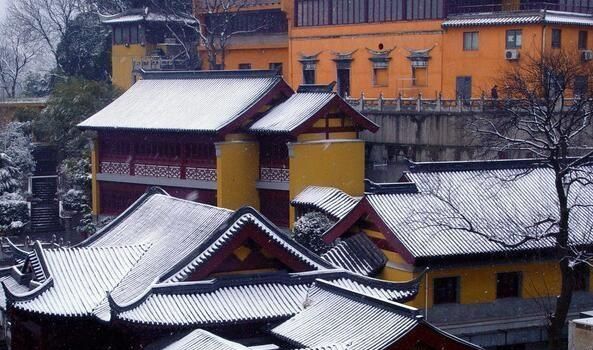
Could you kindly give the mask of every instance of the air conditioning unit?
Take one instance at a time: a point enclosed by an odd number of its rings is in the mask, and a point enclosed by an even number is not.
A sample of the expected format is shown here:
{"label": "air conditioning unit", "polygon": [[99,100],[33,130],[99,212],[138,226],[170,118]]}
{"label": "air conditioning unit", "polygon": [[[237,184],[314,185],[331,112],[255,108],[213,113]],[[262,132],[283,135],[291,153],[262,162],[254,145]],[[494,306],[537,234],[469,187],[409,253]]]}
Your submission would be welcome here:
{"label": "air conditioning unit", "polygon": [[520,56],[520,54],[519,50],[513,49],[507,49],[509,50],[505,50],[505,59],[508,60],[518,60]]}
{"label": "air conditioning unit", "polygon": [[581,57],[582,61],[589,61],[593,60],[593,51],[591,50],[582,50],[581,53]]}

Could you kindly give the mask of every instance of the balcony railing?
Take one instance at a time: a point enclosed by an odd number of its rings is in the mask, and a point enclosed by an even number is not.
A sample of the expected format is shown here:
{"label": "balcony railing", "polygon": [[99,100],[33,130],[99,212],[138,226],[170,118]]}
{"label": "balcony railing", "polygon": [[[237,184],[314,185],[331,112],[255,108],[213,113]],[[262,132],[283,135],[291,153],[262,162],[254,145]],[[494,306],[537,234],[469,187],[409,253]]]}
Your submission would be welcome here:
{"label": "balcony railing", "polygon": [[152,56],[148,57],[144,57],[138,60],[134,60],[134,70],[157,71],[178,70],[189,69],[190,63],[188,59],[184,59],[165,57]]}
{"label": "balcony railing", "polygon": [[260,167],[260,181],[267,182],[285,183],[289,182],[289,169],[283,168],[278,168]]}
{"label": "balcony railing", "polygon": [[123,161],[100,161],[100,173],[104,174],[153,177],[158,177],[176,179],[182,179],[202,181],[213,182],[217,182],[217,174],[215,168],[201,167],[181,165],[174,165],[152,164],[141,162],[132,163]]}
{"label": "balcony railing", "polygon": [[[509,108],[516,106],[522,102],[518,100],[491,99],[484,96],[477,98],[442,99],[440,96],[434,99],[426,99],[419,95],[416,97],[407,97],[387,98],[381,95],[377,98],[371,98],[365,97],[363,93],[360,98],[346,97],[347,102],[356,109],[363,112],[400,112],[404,113],[425,112],[494,112]],[[565,100],[565,107],[569,109],[573,102],[582,102],[582,99],[571,99],[569,98]],[[590,99],[589,103],[593,103]]]}

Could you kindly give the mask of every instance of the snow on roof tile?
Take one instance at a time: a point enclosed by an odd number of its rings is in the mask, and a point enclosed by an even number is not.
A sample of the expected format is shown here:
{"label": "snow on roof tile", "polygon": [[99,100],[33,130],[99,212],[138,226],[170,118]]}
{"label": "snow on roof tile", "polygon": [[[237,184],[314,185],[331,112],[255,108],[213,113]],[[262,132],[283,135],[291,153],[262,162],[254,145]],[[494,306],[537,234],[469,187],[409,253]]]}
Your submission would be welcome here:
{"label": "snow on roof tile", "polygon": [[328,187],[308,186],[292,200],[291,204],[294,206],[308,206],[327,214],[337,220],[341,219],[355,207],[360,200],[360,198],[354,197],[336,188]]}
{"label": "snow on roof tile", "polygon": [[224,222],[232,216],[233,212],[229,210],[180,199],[165,194],[153,193],[148,193],[140,199],[109,225],[86,241],[81,243],[82,246],[101,247],[106,247],[136,244],[147,244],[151,245],[139,264],[133,268],[113,291],[111,296],[118,302],[125,303],[141,294],[157,279],[167,272],[192,253],[204,242],[209,239]]}
{"label": "snow on roof tile", "polygon": [[92,248],[65,248],[51,249],[35,248],[46,269],[45,273],[49,276],[40,286],[29,292],[17,294],[12,290],[8,299],[12,301],[15,308],[32,312],[43,314],[80,317],[93,315],[97,309],[107,304],[107,293],[117,286],[125,275],[130,271],[146,252],[148,247],[144,245]]}
{"label": "snow on roof tile", "polygon": [[226,244],[247,224],[253,224],[272,242],[278,244],[292,255],[313,269],[319,269],[334,268],[332,265],[307,249],[294,240],[264,217],[253,209],[248,207],[241,209],[234,214],[233,218],[229,219],[229,227],[220,232],[216,235],[212,235],[212,239],[199,246],[196,250],[196,254],[192,254],[192,261],[184,262],[182,261],[179,267],[171,276],[166,278],[168,282],[175,282],[182,281],[201,266],[207,263],[214,253]]}
{"label": "snow on roof tile", "polygon": [[122,95],[106,107],[78,125],[84,129],[122,129],[145,130],[203,132],[212,133],[217,132],[243,116],[253,108],[267,97],[279,84],[286,85],[281,78],[271,71],[209,71],[207,72],[172,72],[146,73],[144,79],[138,81]]}
{"label": "snow on roof tile", "polygon": [[[418,293],[418,280],[398,283],[373,279],[342,270],[325,270],[291,274],[283,273],[276,273],[264,275],[224,277],[213,280],[194,282],[164,283],[154,286],[146,295],[127,305],[112,305],[118,320],[134,323],[156,325],[197,326],[203,327],[215,325],[232,324],[239,322],[286,319],[303,309],[308,289],[316,279],[322,278],[332,283],[367,295],[390,300],[406,301],[411,299]],[[233,305],[233,308],[224,308],[219,305]]]}
{"label": "snow on roof tile", "polygon": [[359,350],[382,350],[413,329],[419,324],[418,310],[404,305],[377,299],[365,297],[357,293],[344,288],[337,287],[323,281],[317,281],[310,291],[307,297],[307,307],[287,321],[272,329],[271,333],[297,346],[315,347],[323,344],[340,343],[348,344],[348,349]]}
{"label": "snow on roof tile", "polygon": [[323,110],[331,107],[342,108],[355,117],[355,122],[363,122],[367,128],[374,132],[378,127],[373,123],[346,103],[335,92],[298,92],[290,97],[289,99],[273,108],[265,115],[254,123],[248,130],[258,133],[291,133],[301,126],[304,125],[314,117],[318,117],[322,114],[327,114],[330,110]]}
{"label": "snow on roof tile", "polygon": [[593,15],[588,14],[543,10],[538,12],[513,12],[491,13],[485,13],[467,14],[455,16],[451,16],[441,24],[444,27],[456,27],[479,26],[527,24],[560,24],[586,26],[593,26]]}
{"label": "snow on roof tile", "polygon": [[335,265],[343,268],[347,270],[367,276],[375,273],[384,267],[387,262],[387,259],[381,250],[370,240],[366,234],[362,232],[340,241],[332,248],[321,256]]}
{"label": "snow on roof tile", "polygon": [[154,350],[211,350],[248,350],[250,349],[238,343],[227,340],[214,334],[201,329],[196,329],[180,339],[171,343],[164,347],[160,344],[156,344],[153,346],[148,346],[147,350],[153,349]]}
{"label": "snow on roof tile", "polygon": [[[508,248],[490,239],[468,231],[468,220],[473,225],[473,229],[496,239],[500,239],[510,243],[518,242],[526,235],[543,234],[545,225],[540,225],[538,229],[524,230],[538,221],[557,218],[556,195],[554,191],[554,175],[550,169],[534,167],[528,161],[511,161],[418,163],[405,176],[416,184],[419,193],[383,194],[370,194],[366,198],[371,206],[394,235],[415,258],[485,254],[510,251],[540,250],[553,247],[553,238],[531,240],[515,248]],[[593,210],[590,206],[593,195],[589,187],[572,188],[570,202],[589,205],[574,208],[571,217],[571,240],[573,244],[592,244],[593,240],[589,228],[593,226]]]}

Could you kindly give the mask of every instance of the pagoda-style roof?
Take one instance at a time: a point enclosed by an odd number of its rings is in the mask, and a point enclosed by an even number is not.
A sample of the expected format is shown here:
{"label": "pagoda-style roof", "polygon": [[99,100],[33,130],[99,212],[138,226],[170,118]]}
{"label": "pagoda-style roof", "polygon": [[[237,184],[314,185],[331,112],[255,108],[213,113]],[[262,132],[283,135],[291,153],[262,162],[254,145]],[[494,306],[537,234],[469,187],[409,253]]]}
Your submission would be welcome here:
{"label": "pagoda-style roof", "polygon": [[266,106],[277,100],[285,99],[294,93],[275,71],[243,71],[144,72],[143,77],[122,95],[106,107],[78,125],[81,129],[100,130],[104,129],[185,132],[220,134],[225,134],[241,127],[244,122],[259,113]]}
{"label": "pagoda-style roof", "polygon": [[[244,323],[282,321],[289,318],[306,307],[306,301],[309,288],[317,279],[322,278],[336,285],[387,300],[394,300],[402,302],[412,299],[418,293],[419,279],[407,282],[393,282],[374,279],[344,270],[333,269],[289,274],[282,272],[258,275],[221,277],[216,279],[193,282],[163,283],[155,285],[142,297],[126,305],[118,305],[112,301],[113,318],[119,321],[142,325],[177,327],[211,327]],[[221,305],[232,305],[232,308],[219,307]]]}
{"label": "pagoda-style roof", "polygon": [[4,282],[4,291],[8,304],[17,309],[45,315],[53,315],[79,317],[95,317],[103,318],[108,306],[106,293],[112,291],[131,270],[147,251],[148,247],[143,245],[111,247],[71,248],[43,249],[38,242],[35,247],[36,258],[43,267],[43,274],[34,273],[32,277],[34,283],[30,283],[30,290],[22,293],[22,286],[17,290],[11,288],[9,284]]}
{"label": "pagoda-style roof", "polygon": [[379,127],[356,110],[339,96],[333,92],[304,90],[307,92],[301,92],[302,90],[292,96],[287,100],[274,108],[264,116],[251,125],[249,129],[251,132],[267,134],[290,134],[296,136],[312,126],[319,119],[327,116],[331,111],[336,110],[348,117],[352,119],[355,128],[359,130],[368,130],[372,132],[377,131]]}
{"label": "pagoda-style roof", "polygon": [[[156,283],[167,283],[206,279],[224,265],[228,258],[235,256],[235,251],[247,245],[256,250],[255,244],[265,251],[259,259],[272,259],[278,268],[296,272],[336,270],[336,266],[302,246],[251,207],[245,207],[236,212],[172,197],[157,188],[153,188],[140,198],[128,209],[99,232],[73,248],[44,249],[38,244],[33,252],[25,255],[22,263],[0,274],[8,304],[22,310],[60,316],[76,316],[95,317],[108,322],[111,315],[106,299],[107,292],[113,304],[125,305],[139,298]],[[89,273],[84,277],[78,276],[85,271]],[[96,282],[92,276],[99,277]]]}
{"label": "pagoda-style roof", "polygon": [[[458,338],[436,329],[424,321],[419,310],[394,302],[368,296],[323,280],[318,280],[308,293],[308,306],[290,319],[271,330],[271,333],[296,347],[316,347],[328,344],[346,344],[348,349],[357,350],[379,350],[391,348],[398,348],[407,349],[419,345],[425,345],[429,348],[454,350],[467,349],[482,349]],[[411,339],[406,337],[412,335]]]}

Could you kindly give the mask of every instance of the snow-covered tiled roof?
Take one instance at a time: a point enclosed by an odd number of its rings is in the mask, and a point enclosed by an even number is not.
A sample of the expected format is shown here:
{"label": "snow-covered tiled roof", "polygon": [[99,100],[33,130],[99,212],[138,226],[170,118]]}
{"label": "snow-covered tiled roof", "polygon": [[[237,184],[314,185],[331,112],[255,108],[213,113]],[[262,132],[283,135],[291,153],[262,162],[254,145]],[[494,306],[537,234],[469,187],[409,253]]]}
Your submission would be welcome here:
{"label": "snow-covered tiled roof", "polygon": [[559,24],[583,26],[593,26],[593,15],[589,14],[584,14],[578,13],[544,10],[536,12],[513,12],[491,13],[463,14],[463,15],[451,16],[441,24],[444,28],[451,27],[483,26],[502,25],[542,24]]}
{"label": "snow-covered tiled roof", "polygon": [[197,248],[195,254],[191,254],[191,260],[187,262],[182,261],[177,265],[178,269],[172,270],[170,276],[164,277],[168,282],[176,282],[183,281],[196,270],[208,262],[215,252],[219,250],[231,241],[240,231],[246,224],[252,224],[256,226],[262,234],[266,236],[269,244],[276,244],[288,252],[292,256],[308,266],[312,269],[322,269],[335,268],[332,264],[313,253],[297,242],[252,208],[247,207],[241,209],[234,213],[233,217],[228,220],[230,226],[212,237],[212,239],[205,242]]}
{"label": "snow-covered tiled roof", "polygon": [[167,14],[161,11],[154,11],[148,8],[139,8],[135,9],[131,9],[114,15],[101,15],[101,22],[108,25],[139,22],[173,22],[191,24],[197,23],[196,22],[195,18],[187,17],[171,14]]}
{"label": "snow-covered tiled roof", "polygon": [[172,131],[179,131],[213,133],[218,132],[241,118],[245,118],[255,114],[277,94],[292,94],[291,90],[277,73],[272,71],[201,71],[199,72],[167,72],[147,73],[126,92],[106,107],[78,125],[84,129],[121,129]]}
{"label": "snow-covered tiled roof", "polygon": [[[555,230],[544,223],[558,216],[553,171],[546,168],[533,166],[530,161],[509,161],[417,163],[405,177],[416,184],[418,192],[413,193],[371,194],[366,197],[367,201],[396,238],[414,258],[486,254],[508,251],[520,251],[550,248],[554,246],[553,238],[531,240],[515,248],[505,247],[491,239],[502,240],[509,244],[520,242],[527,235],[543,235],[546,229]],[[573,185],[569,199],[571,204],[583,205],[572,209],[570,235],[572,244],[593,244],[593,209],[592,204],[593,188]],[[470,231],[469,222],[472,230],[488,236],[484,237]],[[537,222],[544,222],[536,228],[529,228]]]}
{"label": "snow-covered tiled roof", "polygon": [[248,130],[258,133],[291,133],[301,126],[309,124],[317,120],[311,118],[323,116],[329,112],[331,108],[341,108],[355,117],[355,122],[362,122],[364,127],[374,130],[379,127],[355,110],[339,96],[333,92],[297,92],[284,102],[275,107],[251,126]]}
{"label": "snow-covered tiled roof", "polygon": [[384,267],[388,260],[383,253],[370,239],[366,234],[361,232],[340,241],[327,252],[322,255],[323,258],[335,265],[343,268],[347,270],[367,276],[375,273]]}
{"label": "snow-covered tiled roof", "polygon": [[309,292],[307,298],[307,307],[291,318],[271,330],[272,334],[297,347],[321,348],[327,344],[344,344],[348,350],[381,350],[390,348],[395,343],[417,327],[423,327],[423,334],[434,332],[435,336],[440,337],[456,347],[462,349],[482,349],[435,328],[424,321],[419,310],[402,304],[368,296],[349,289],[341,287],[323,280],[317,280]]}
{"label": "snow-covered tiled roof", "polygon": [[330,216],[335,219],[341,219],[354,208],[361,198],[351,196],[337,188],[330,187],[308,186],[293,199],[291,203],[294,206],[306,206],[322,212]]}
{"label": "snow-covered tiled roof", "polygon": [[418,325],[418,310],[404,305],[373,298],[364,298],[360,294],[318,280],[307,296],[308,306],[287,321],[272,329],[273,334],[297,346],[305,346],[312,347],[324,344],[339,343],[348,344],[350,350],[381,350],[386,348]]}
{"label": "snow-covered tiled roof", "polygon": [[209,239],[224,222],[232,216],[233,211],[176,198],[163,193],[153,192],[143,196],[129,209],[109,225],[86,241],[81,243],[81,246],[102,247],[123,246],[133,244],[151,244],[149,249],[139,264],[133,267],[117,287],[112,291],[111,296],[118,302],[125,303],[141,294],[157,279],[177,265],[182,260],[190,255],[203,243]]}
{"label": "snow-covered tiled roof", "polygon": [[173,342],[163,347],[160,343],[149,346],[145,349],[150,350],[226,350],[250,350],[247,347],[235,342],[230,341],[207,331],[200,329],[196,329],[180,339]]}
{"label": "snow-covered tiled roof", "polygon": [[8,298],[15,308],[41,314],[80,317],[85,316],[98,315],[108,306],[106,293],[112,291],[135,265],[147,251],[148,247],[143,245],[108,247],[42,249],[40,245],[35,249],[45,269],[45,275],[49,277],[39,286],[25,293],[18,294],[8,286],[11,294]]}
{"label": "snow-covered tiled roof", "polygon": [[[418,281],[401,282],[392,282],[373,279],[342,270],[325,270],[288,274],[283,272],[264,275],[223,277],[218,279],[195,282],[165,283],[154,286],[146,295],[127,305],[112,305],[118,320],[134,323],[158,325],[193,326],[205,327],[219,324],[286,319],[303,309],[308,289],[316,279],[322,278],[334,284],[368,295],[389,300],[408,301],[418,293]],[[219,305],[233,305],[233,308],[224,308]]]}

